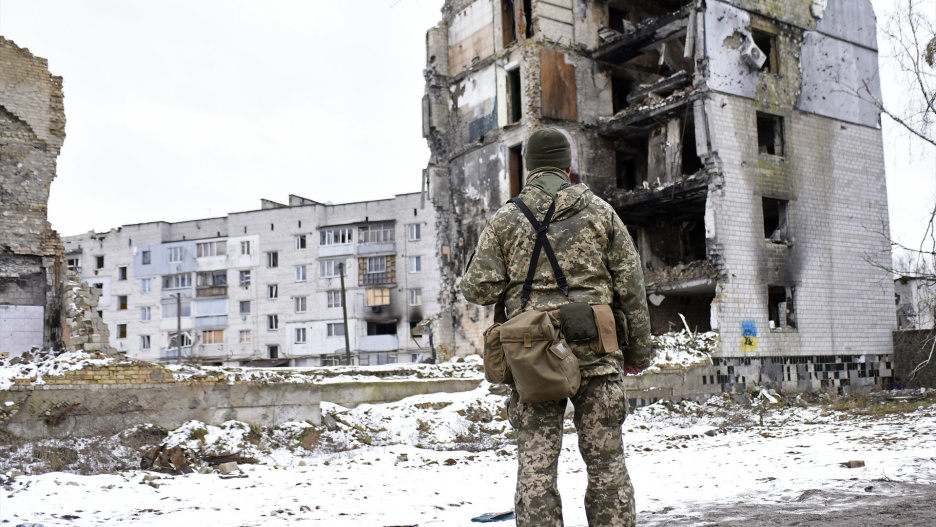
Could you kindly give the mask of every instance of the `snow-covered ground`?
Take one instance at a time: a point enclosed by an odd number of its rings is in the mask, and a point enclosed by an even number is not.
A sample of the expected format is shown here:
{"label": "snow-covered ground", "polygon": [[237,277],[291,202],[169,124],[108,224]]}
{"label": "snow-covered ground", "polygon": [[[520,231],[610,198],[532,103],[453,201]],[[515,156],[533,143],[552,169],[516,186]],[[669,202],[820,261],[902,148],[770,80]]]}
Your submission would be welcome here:
{"label": "snow-covered ground", "polygon": [[[243,449],[242,454],[260,459],[260,464],[241,464],[242,477],[226,479],[220,473],[172,475],[136,470],[85,476],[62,472],[15,476],[7,464],[0,500],[0,523],[13,526],[31,522],[45,525],[209,525],[258,526],[297,522],[333,526],[469,526],[473,516],[512,509],[516,469],[512,433],[503,413],[504,397],[486,383],[473,392],[417,396],[393,403],[361,406],[351,410],[323,403],[323,413],[332,430],[297,422],[250,439],[249,426],[232,423],[217,428],[193,422],[162,440],[164,445],[216,452]],[[866,495],[884,499],[914,485],[932,486],[936,479],[936,400],[931,393],[851,400],[791,398],[764,392],[750,401],[724,396],[702,403],[659,404],[639,409],[624,422],[627,462],[635,486],[640,525],[707,525],[715,509],[752,504],[760,508],[793,503],[828,515]],[[559,483],[563,497],[566,526],[586,526],[582,498],[587,480],[570,420],[560,463]],[[840,463],[860,459],[865,466],[847,469]],[[885,525],[870,517],[853,525]],[[849,499],[824,499],[834,492]],[[906,520],[902,525],[927,525]]]}

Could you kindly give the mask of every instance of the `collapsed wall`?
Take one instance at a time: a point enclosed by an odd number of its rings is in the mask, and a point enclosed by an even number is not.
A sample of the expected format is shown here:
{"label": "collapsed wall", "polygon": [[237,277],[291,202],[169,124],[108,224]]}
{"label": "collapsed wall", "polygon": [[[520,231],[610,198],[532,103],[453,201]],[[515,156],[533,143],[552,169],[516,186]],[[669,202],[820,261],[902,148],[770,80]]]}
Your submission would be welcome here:
{"label": "collapsed wall", "polygon": [[62,347],[63,245],[47,220],[47,205],[51,183],[56,174],[56,161],[65,137],[65,120],[61,77],[51,76],[46,60],[32,55],[28,50],[0,36],[0,165],[0,303],[0,353],[18,353],[33,347],[45,348]]}

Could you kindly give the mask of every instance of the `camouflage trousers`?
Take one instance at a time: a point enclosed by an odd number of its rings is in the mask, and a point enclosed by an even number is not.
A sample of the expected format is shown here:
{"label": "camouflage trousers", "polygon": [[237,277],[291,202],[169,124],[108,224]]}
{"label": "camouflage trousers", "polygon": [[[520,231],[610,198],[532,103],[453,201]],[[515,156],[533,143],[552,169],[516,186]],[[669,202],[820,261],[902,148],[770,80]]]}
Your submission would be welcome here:
{"label": "camouflage trousers", "polygon": [[[582,378],[582,386],[571,399],[574,406],[574,424],[578,433],[579,449],[587,467],[588,482],[584,502],[589,527],[631,527],[635,525],[634,491],[625,465],[623,449],[622,426],[628,410],[621,374]],[[518,458],[519,464],[515,503],[518,527],[562,527],[563,523],[560,497],[557,486],[557,471],[563,433],[563,424],[567,400],[539,403],[520,403],[517,392],[512,391],[508,405],[509,422],[517,431]]]}

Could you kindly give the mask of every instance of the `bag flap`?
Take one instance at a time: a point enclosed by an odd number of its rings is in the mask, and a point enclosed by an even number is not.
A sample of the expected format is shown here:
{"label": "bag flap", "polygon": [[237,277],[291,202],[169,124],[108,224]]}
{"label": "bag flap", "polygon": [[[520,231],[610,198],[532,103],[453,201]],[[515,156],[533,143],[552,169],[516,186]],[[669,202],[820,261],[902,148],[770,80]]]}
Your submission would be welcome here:
{"label": "bag flap", "polygon": [[592,305],[596,324],[598,329],[600,346],[602,352],[607,353],[611,353],[618,350],[620,347],[618,342],[614,314],[610,306],[606,305]]}
{"label": "bag flap", "polygon": [[537,341],[550,341],[555,340],[555,330],[549,317],[546,313],[534,310],[531,310],[520,314],[500,326],[500,336],[502,342],[522,342],[526,340]]}

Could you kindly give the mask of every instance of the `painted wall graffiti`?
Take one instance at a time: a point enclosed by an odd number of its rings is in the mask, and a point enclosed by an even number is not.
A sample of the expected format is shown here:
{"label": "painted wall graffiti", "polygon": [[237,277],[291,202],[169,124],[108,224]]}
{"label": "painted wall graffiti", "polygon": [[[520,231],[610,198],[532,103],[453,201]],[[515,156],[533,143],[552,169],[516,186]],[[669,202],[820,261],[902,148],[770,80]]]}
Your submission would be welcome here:
{"label": "painted wall graffiti", "polygon": [[742,336],[740,348],[742,352],[756,352],[758,348],[758,336],[757,323],[753,320],[743,320],[741,325],[742,329]]}

